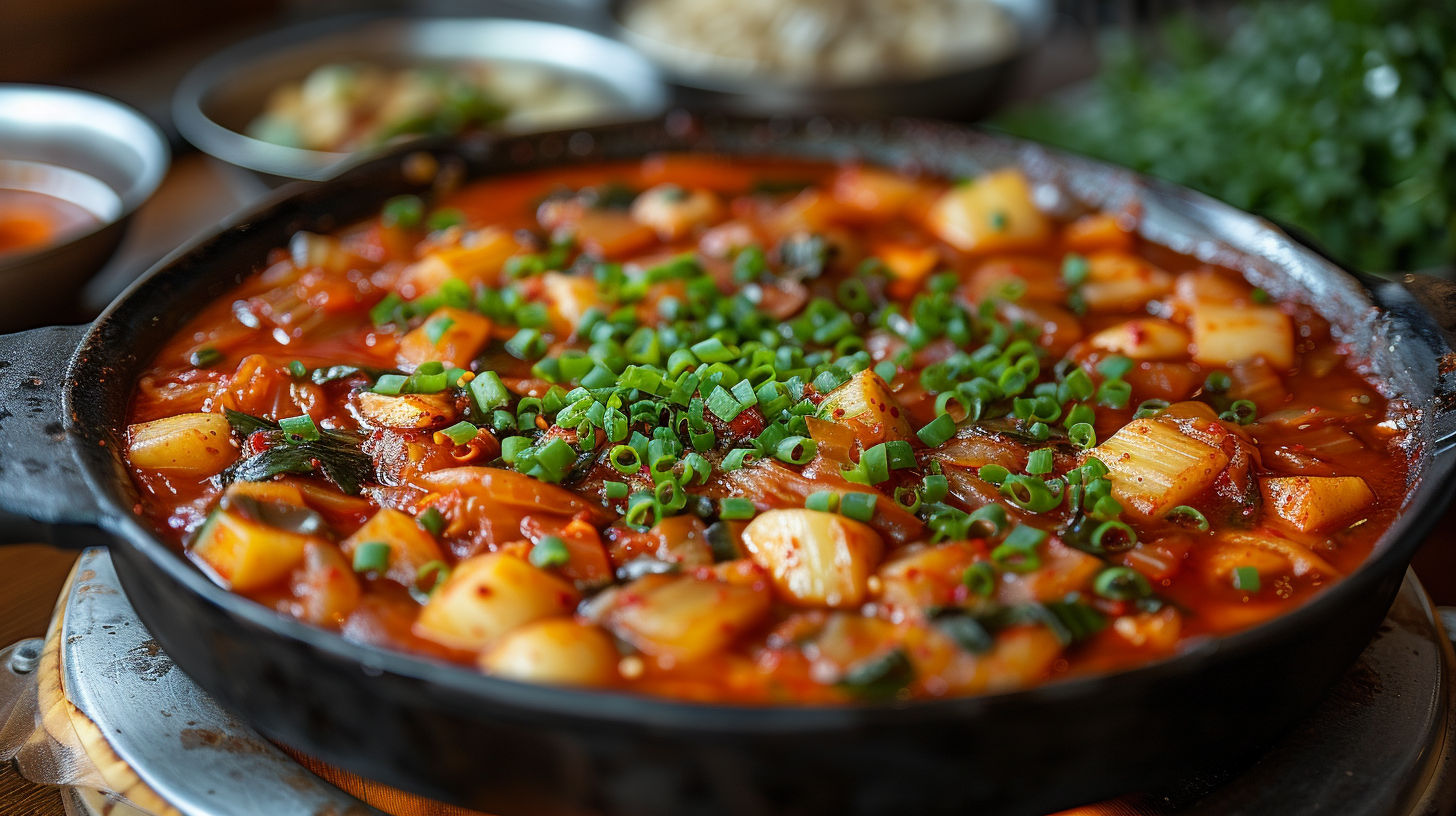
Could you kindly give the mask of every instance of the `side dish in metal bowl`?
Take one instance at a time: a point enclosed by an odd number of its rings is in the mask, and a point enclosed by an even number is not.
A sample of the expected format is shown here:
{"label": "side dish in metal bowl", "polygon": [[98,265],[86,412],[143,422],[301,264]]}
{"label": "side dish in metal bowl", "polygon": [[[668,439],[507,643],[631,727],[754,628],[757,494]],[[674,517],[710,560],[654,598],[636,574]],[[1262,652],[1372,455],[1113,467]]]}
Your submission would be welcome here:
{"label": "side dish in metal bowl", "polygon": [[353,640],[465,664],[501,677],[714,702],[778,704],[968,696],[1159,661],[1200,638],[1240,631],[1292,609],[1360,564],[1395,517],[1407,490],[1403,424],[1310,305],[1276,301],[1232,272],[1142,241],[1136,210],[1051,218],[1015,168],[955,181],[864,165],[664,153],[639,161],[551,169],[479,181],[434,200],[397,196],[376,217],[328,235],[301,232],[267,259],[267,269],[201,311],[154,359],[132,395],[126,453],[145,517],[223,587]]}

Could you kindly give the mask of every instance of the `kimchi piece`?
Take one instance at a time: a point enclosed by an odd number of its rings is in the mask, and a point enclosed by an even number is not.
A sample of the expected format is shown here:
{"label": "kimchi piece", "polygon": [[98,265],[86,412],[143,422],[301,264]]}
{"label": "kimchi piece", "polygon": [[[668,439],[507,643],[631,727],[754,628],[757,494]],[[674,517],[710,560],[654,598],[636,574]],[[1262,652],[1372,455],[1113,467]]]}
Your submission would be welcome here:
{"label": "kimchi piece", "polygon": [[1037,208],[1028,179],[1011,169],[956,183],[876,167],[670,154],[643,161],[540,171],[479,181],[437,201],[394,197],[376,218],[329,235],[299,233],[228,296],[204,308],[152,362],[132,398],[127,454],[145,516],[220,586],[354,641],[456,663],[515,680],[738,704],[848,703],[991,693],[1168,658],[1191,638],[1236,632],[1288,611],[1359,566],[1393,518],[1407,487],[1405,454],[1385,396],[1347,360],[1328,323],[1308,304],[1275,301],[1234,273],[1141,241],[1134,213],[1091,213],[1061,221]]}

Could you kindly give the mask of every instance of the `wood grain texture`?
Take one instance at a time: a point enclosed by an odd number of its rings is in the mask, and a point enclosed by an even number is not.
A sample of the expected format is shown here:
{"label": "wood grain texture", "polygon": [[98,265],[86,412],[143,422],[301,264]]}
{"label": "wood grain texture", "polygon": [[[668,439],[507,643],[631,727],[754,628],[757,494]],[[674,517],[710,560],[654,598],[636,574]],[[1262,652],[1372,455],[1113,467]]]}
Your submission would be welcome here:
{"label": "wood grain texture", "polygon": [[[44,636],[56,601],[77,555],[42,545],[14,545],[0,548],[0,645],[6,645],[27,638]],[[24,779],[8,764],[0,765],[0,812],[8,816],[64,816],[64,810],[59,793],[54,789],[35,785]]]}

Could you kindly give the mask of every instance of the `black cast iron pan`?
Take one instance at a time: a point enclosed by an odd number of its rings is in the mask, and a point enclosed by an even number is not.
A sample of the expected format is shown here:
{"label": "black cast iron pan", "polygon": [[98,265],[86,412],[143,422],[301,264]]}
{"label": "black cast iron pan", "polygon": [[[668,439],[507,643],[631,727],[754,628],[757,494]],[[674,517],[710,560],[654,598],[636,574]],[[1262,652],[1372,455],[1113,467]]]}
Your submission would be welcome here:
{"label": "black cast iron pan", "polygon": [[[867,160],[957,177],[1017,164],[1036,182],[1039,203],[1052,210],[1140,206],[1146,238],[1242,271],[1273,294],[1313,303],[1409,412],[1412,491],[1403,512],[1367,564],[1302,607],[1254,630],[1197,644],[1178,657],[1121,674],[1068,680],[1021,692],[946,701],[845,707],[756,708],[694,705],[632,696],[522,685],[419,658],[352,644],[220,589],[152,534],[133,511],[136,495],[121,458],[126,403],[139,370],[191,314],[253,272],[297,230],[326,231],[376,213],[386,197],[429,189],[403,169],[422,165],[402,152],[372,160],[320,185],[294,188],[163,262],[90,326],[50,328],[0,338],[0,508],[35,519],[64,544],[108,543],[130,600],[163,649],[204,689],[270,737],[380,782],[507,816],[589,814],[644,816],[851,816],[877,814],[1037,814],[1164,782],[1259,747],[1306,712],[1368,642],[1394,597],[1409,558],[1449,498],[1455,384],[1445,333],[1404,286],[1345,273],[1265,222],[1189,191],[1097,163],[964,128],[921,122],[684,120],[665,121],[495,141],[482,135],[414,149],[476,177],[525,168],[625,158],[678,149]],[[1456,297],[1440,289],[1426,292],[1450,304]]]}

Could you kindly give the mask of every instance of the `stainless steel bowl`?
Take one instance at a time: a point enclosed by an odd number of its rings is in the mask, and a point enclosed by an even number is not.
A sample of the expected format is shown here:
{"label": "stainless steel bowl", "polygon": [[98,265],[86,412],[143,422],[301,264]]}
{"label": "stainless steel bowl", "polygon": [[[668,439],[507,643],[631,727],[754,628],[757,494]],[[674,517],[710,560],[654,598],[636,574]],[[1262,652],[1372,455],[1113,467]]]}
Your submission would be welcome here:
{"label": "stainless steel bowl", "polygon": [[666,90],[650,61],[620,43],[580,29],[548,23],[515,19],[354,17],[325,20],[269,34],[234,46],[201,63],[183,80],[174,97],[172,116],[181,134],[204,152],[230,163],[273,177],[319,180],[332,176],[352,154],[309,150],[270,143],[245,135],[243,129],[263,108],[268,95],[281,84],[301,79],[318,66],[333,62],[368,61],[389,64],[434,63],[453,60],[501,60],[542,65],[587,78],[615,101],[610,114],[582,125],[647,118],[662,112],[666,104]]}
{"label": "stainless steel bowl", "polygon": [[620,15],[631,0],[608,0],[609,23],[621,40],[652,57],[665,78],[675,87],[677,102],[691,108],[720,110],[743,115],[801,115],[812,113],[876,117],[908,116],[969,121],[982,117],[1000,101],[1024,56],[1044,40],[1052,25],[1055,12],[1053,0],[993,0],[1011,19],[1017,38],[1014,48],[999,57],[949,66],[941,73],[915,79],[894,79],[864,84],[796,84],[761,75],[691,72],[676,68],[665,57],[681,46],[652,39],[623,25]]}
{"label": "stainless steel bowl", "polygon": [[110,259],[123,236],[132,213],[154,193],[169,167],[170,155],[165,138],[152,122],[133,109],[102,96],[69,89],[29,85],[0,85],[0,187],[44,192],[77,204],[97,217],[99,227],[73,236],[58,244],[0,259],[0,330],[11,331],[75,319],[79,288]]}

